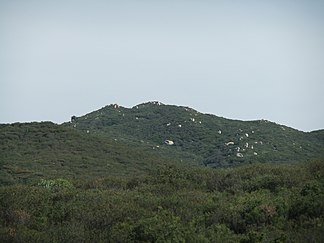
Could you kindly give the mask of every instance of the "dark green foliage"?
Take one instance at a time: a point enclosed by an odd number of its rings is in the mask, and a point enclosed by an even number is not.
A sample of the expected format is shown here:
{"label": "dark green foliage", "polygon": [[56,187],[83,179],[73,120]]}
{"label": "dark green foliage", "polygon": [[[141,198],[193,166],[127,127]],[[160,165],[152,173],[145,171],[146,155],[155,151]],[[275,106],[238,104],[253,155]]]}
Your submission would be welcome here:
{"label": "dark green foliage", "polygon": [[[324,178],[316,176],[324,173],[324,163],[319,161],[295,166],[289,165],[252,165],[231,169],[208,169],[195,167],[165,166],[142,176],[107,177],[91,181],[59,179],[41,180],[36,185],[23,185],[5,186],[0,189],[0,241],[5,242],[20,241],[31,242],[207,242],[322,242],[324,237],[323,233],[324,213]],[[274,182],[273,186],[267,187],[269,180]],[[259,179],[254,179],[257,174]]]}
{"label": "dark green foliage", "polygon": [[[59,126],[49,122],[35,123],[4,125],[0,125],[0,185],[6,185],[17,183],[30,183],[37,182],[42,178],[56,178],[65,177],[69,178],[80,177],[84,179],[91,178],[98,176],[110,175],[140,174],[155,167],[158,164],[166,163],[166,158],[140,146],[135,146],[123,143],[110,138],[104,138],[89,134],[82,134],[72,129]],[[172,159],[168,159],[169,163],[177,163]]]}
{"label": "dark green foliage", "polygon": [[[151,149],[155,146],[155,153],[173,157],[179,157],[179,152],[181,152],[180,158],[183,159],[184,153],[198,164],[203,164],[214,167],[234,166],[246,163],[263,162],[273,162],[278,163],[291,162],[295,163],[306,160],[324,158],[324,140],[323,131],[306,133],[284,126],[264,120],[256,121],[244,121],[231,120],[211,115],[200,113],[190,108],[166,105],[156,102],[148,102],[129,109],[115,105],[110,105],[81,117],[75,117],[72,122],[64,124],[65,126],[73,128],[83,133],[89,132],[104,137],[112,137],[129,144],[138,144]],[[162,144],[167,139],[174,141],[175,145],[169,147]]]}
{"label": "dark green foliage", "polygon": [[[111,105],[82,117],[72,117],[69,123],[57,125],[50,122],[0,125],[0,242],[324,242],[324,192],[323,131],[304,133],[266,121],[240,122],[203,114],[189,108],[146,103],[130,109]],[[171,147],[163,143],[166,138],[175,142]],[[244,157],[236,156],[239,151]],[[321,158],[315,161],[311,158]]]}

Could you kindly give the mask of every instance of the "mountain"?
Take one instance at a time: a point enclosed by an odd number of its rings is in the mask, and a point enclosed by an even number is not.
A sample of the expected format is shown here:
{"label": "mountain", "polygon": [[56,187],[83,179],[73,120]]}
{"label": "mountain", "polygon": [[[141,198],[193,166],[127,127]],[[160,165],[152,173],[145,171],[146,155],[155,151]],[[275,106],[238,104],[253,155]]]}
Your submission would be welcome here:
{"label": "mountain", "polygon": [[[122,107],[116,104],[106,106],[98,110],[80,117],[72,117],[71,122],[63,125],[84,133],[94,134],[100,137],[113,138],[128,144],[141,145],[155,149],[156,153],[163,153],[172,157],[178,157],[179,153],[184,153],[197,163],[213,167],[226,166],[231,166],[248,163],[261,162],[279,163],[294,162],[324,157],[324,134],[323,130],[307,133],[282,125],[265,120],[251,121],[243,121],[227,119],[213,115],[201,113],[191,108],[171,105],[165,105],[157,101],[145,103],[129,108]],[[168,145],[164,141],[171,141],[172,145]]]}
{"label": "mountain", "polygon": [[293,163],[324,158],[324,130],[306,133],[288,127],[264,120],[254,121],[241,121],[227,119],[208,114],[203,114],[191,108],[171,105],[165,105],[159,102],[148,102],[129,108],[122,107],[115,104],[106,106],[98,110],[80,117],[72,116],[71,121],[58,125],[51,122],[0,124],[0,184],[9,184],[19,181],[31,182],[36,181],[43,177],[90,178],[111,175],[141,174],[156,169],[165,164],[190,166],[190,165],[214,167],[228,167],[253,163]]}

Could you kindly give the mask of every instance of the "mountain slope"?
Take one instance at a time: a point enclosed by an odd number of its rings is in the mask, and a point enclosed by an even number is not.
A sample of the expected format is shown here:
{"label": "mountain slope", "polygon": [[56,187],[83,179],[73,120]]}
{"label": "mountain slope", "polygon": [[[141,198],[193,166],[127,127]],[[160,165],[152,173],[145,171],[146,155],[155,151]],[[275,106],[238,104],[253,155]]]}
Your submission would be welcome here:
{"label": "mountain slope", "polygon": [[[302,132],[288,127],[264,120],[254,121],[245,121],[231,120],[207,114],[203,114],[191,108],[163,104],[159,102],[148,102],[127,109],[116,104],[104,107],[81,117],[72,117],[71,122],[63,125],[75,129],[83,133],[89,133],[105,137],[117,139],[125,143],[134,145],[146,144],[158,151],[164,148],[171,157],[183,152],[198,163],[212,166],[229,166],[247,163],[260,162],[274,162],[278,163],[299,161],[320,158],[324,156],[324,137],[321,131],[309,133]],[[171,146],[165,145],[165,139],[175,143]]]}
{"label": "mountain slope", "polygon": [[87,178],[98,177],[110,175],[114,175],[139,174],[156,167],[160,164],[177,163],[177,161],[164,157],[142,147],[134,146],[116,141],[114,139],[95,136],[88,134],[82,134],[75,130],[54,124],[50,122],[42,122],[40,123],[19,123],[8,125],[0,125],[0,184],[10,184],[16,182],[26,182],[38,180],[43,177],[50,178],[76,178],[74,177]]}
{"label": "mountain slope", "polygon": [[116,105],[110,105],[81,117],[72,117],[71,121],[58,126],[50,122],[30,123],[0,124],[0,184],[10,184],[18,181],[23,182],[36,181],[43,177],[50,178],[89,178],[113,175],[142,174],[166,164],[181,165],[205,165],[213,167],[233,166],[259,162],[280,163],[289,163],[324,158],[324,130],[306,133],[284,126],[263,120],[259,121],[244,121],[231,120],[207,114],[200,113],[190,108],[167,105],[156,102],[151,102],[128,108],[120,107]]}

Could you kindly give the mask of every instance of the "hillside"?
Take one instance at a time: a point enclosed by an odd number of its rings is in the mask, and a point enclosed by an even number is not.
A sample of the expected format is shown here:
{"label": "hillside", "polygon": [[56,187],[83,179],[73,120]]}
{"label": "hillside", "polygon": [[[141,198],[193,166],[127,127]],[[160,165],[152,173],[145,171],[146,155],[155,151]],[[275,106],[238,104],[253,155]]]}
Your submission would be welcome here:
{"label": "hillside", "polygon": [[306,133],[284,126],[263,120],[259,121],[243,121],[231,120],[207,114],[203,114],[190,108],[168,105],[164,105],[159,102],[149,102],[129,108],[121,107],[117,105],[110,105],[80,117],[73,116],[70,122],[59,125],[49,122],[4,124],[0,125],[0,184],[9,184],[20,182],[31,183],[45,177],[55,178],[59,177],[70,178],[98,178],[108,175],[136,175],[145,174],[166,164],[188,166],[192,165],[214,167],[224,167],[241,165],[253,163],[294,163],[324,158],[324,130]]}
{"label": "hillside", "polygon": [[172,159],[155,154],[150,150],[145,150],[145,148],[133,146],[120,142],[110,138],[104,138],[80,133],[72,129],[57,125],[50,122],[42,122],[40,123],[18,123],[7,125],[0,125],[0,185],[12,184],[17,182],[22,183],[31,183],[45,177],[48,178],[96,178],[108,175],[115,175],[140,174],[155,167],[160,164],[178,163]]}
{"label": "hillside", "polygon": [[158,102],[150,102],[129,108],[110,105],[80,117],[73,116],[70,122],[58,125],[51,122],[0,124],[0,242],[243,242],[324,242],[324,173],[323,152],[324,130],[307,133],[267,121],[238,121],[200,113],[187,107],[164,105]]}
{"label": "hillside", "polygon": [[[148,102],[129,108],[121,107],[116,104],[110,105],[80,117],[72,117],[71,122],[63,124],[83,133],[95,134],[104,137],[113,138],[128,144],[146,145],[155,149],[156,153],[163,148],[167,150],[167,154],[172,155],[179,152],[184,152],[199,164],[203,164],[214,167],[225,166],[231,166],[248,163],[261,162],[281,163],[302,161],[324,157],[324,135],[322,131],[307,133],[265,120],[251,121],[240,121],[227,119],[208,114],[203,114],[191,108],[171,105],[165,105],[159,102]],[[165,145],[166,140],[173,141],[172,146]]]}

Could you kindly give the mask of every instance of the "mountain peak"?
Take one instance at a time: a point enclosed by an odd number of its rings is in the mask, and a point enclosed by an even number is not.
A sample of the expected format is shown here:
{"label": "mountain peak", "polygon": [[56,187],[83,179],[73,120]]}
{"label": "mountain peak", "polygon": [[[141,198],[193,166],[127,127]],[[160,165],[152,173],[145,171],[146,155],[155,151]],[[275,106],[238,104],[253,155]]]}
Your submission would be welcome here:
{"label": "mountain peak", "polygon": [[166,105],[159,101],[149,101],[147,102],[141,103],[137,105],[132,107],[132,108],[141,107],[156,105],[159,106],[164,105]]}

